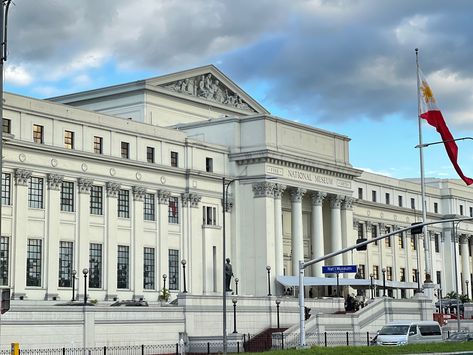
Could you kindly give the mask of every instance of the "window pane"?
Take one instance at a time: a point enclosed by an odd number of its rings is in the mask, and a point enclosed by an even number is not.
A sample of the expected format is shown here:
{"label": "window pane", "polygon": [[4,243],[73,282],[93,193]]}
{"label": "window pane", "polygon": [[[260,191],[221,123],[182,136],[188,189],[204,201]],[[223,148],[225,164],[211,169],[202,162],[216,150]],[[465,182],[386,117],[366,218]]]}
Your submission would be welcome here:
{"label": "window pane", "polygon": [[171,166],[174,167],[178,167],[178,154],[177,152],[171,151]]}
{"label": "window pane", "polygon": [[179,252],[178,250],[170,249],[169,252],[169,289],[172,290],[178,290],[179,284]]}
{"label": "window pane", "polygon": [[2,204],[5,205],[10,205],[11,203],[11,174],[6,173],[2,173]]}
{"label": "window pane", "polygon": [[62,241],[60,242],[59,257],[59,282],[58,287],[72,287],[72,279],[73,257],[73,242],[69,242]]}
{"label": "window pane", "polygon": [[61,191],[61,211],[72,212],[74,211],[74,183],[72,182],[64,181],[62,182]]}
{"label": "window pane", "polygon": [[64,144],[66,149],[73,149],[74,147],[74,132],[66,130],[64,134]]}
{"label": "window pane", "polygon": [[101,288],[101,284],[102,260],[102,245],[100,244],[91,243],[89,249],[89,288]]}
{"label": "window pane", "polygon": [[170,197],[169,199],[168,218],[168,222],[170,223],[177,224],[179,221],[178,198],[176,197]]}
{"label": "window pane", "polygon": [[43,142],[43,126],[39,125],[33,125],[33,140],[35,143],[39,143],[42,144]]}
{"label": "window pane", "polygon": [[102,154],[103,152],[103,138],[98,136],[94,136],[94,153],[98,154]]}
{"label": "window pane", "polygon": [[103,211],[102,207],[103,199],[103,193],[102,186],[91,186],[90,197],[90,213],[93,214],[98,215],[102,215]]}
{"label": "window pane", "polygon": [[29,203],[29,207],[32,208],[43,208],[43,179],[41,178],[35,177],[31,177],[29,180],[28,193]]}
{"label": "window pane", "polygon": [[11,121],[12,120],[3,118],[2,122],[3,124],[3,133],[7,133],[7,134],[11,133]]}
{"label": "window pane", "polygon": [[146,193],[144,199],[144,220],[154,221],[155,219],[155,195],[153,194]]}
{"label": "window pane", "polygon": [[42,258],[42,240],[36,239],[28,239],[27,250],[27,256],[26,279],[26,286],[32,286],[39,287],[41,286]]}
{"label": "window pane", "polygon": [[147,162],[150,163],[154,163],[155,159],[154,148],[152,147],[147,147]]}
{"label": "window pane", "polygon": [[121,142],[121,157],[124,158],[128,159],[129,157],[129,143],[127,142]]}
{"label": "window pane", "polygon": [[0,285],[5,286],[9,285],[8,284],[9,264],[9,238],[7,237],[1,237],[0,240]]}
{"label": "window pane", "polygon": [[118,193],[118,217],[127,218],[129,218],[129,190],[126,190],[120,189]]}
{"label": "window pane", "polygon": [[155,289],[155,249],[153,248],[149,248],[145,247],[144,250],[144,283],[143,285],[144,289]]}
{"label": "window pane", "polygon": [[129,246],[118,245],[117,268],[117,289],[125,289],[129,288]]}

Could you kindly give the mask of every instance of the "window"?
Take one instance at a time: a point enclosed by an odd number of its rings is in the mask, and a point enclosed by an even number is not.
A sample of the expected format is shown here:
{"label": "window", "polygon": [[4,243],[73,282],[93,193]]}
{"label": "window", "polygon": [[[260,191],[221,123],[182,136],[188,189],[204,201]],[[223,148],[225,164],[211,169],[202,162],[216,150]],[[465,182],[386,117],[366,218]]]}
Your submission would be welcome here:
{"label": "window", "polygon": [[129,246],[118,245],[117,268],[117,289],[129,289]]}
{"label": "window", "polygon": [[372,193],[372,202],[376,202],[377,200],[377,195],[375,190],[373,190]]}
{"label": "window", "polygon": [[441,278],[441,271],[436,271],[436,283],[440,285],[440,286],[442,285]]}
{"label": "window", "polygon": [[94,153],[99,154],[103,154],[103,138],[99,136],[94,136]]}
{"label": "window", "polygon": [[96,215],[102,215],[103,213],[103,190],[102,186],[91,186],[90,197],[90,213]]}
{"label": "window", "polygon": [[410,199],[411,203],[411,209],[415,209],[416,208],[415,205],[415,199],[413,198]]}
{"label": "window", "polygon": [[379,280],[379,266],[375,265],[373,265],[373,278]]}
{"label": "window", "polygon": [[3,132],[4,133],[10,134],[11,132],[11,121],[12,120],[3,118],[2,122],[2,126]]}
{"label": "window", "polygon": [[0,240],[0,285],[4,286],[8,286],[9,262],[9,238],[7,237],[1,237]]}
{"label": "window", "polygon": [[213,159],[208,157],[206,159],[206,172],[213,172]]}
{"label": "window", "polygon": [[149,147],[148,145],[147,150],[147,162],[150,163],[154,163],[155,161],[155,151],[154,147]]}
{"label": "window", "polygon": [[358,273],[360,276],[360,278],[364,279],[366,278],[366,274],[365,265],[363,264],[359,264],[358,267]]}
{"label": "window", "polygon": [[168,222],[174,224],[175,224],[179,223],[178,208],[178,197],[171,197],[169,198],[168,217]]}
{"label": "window", "polygon": [[155,196],[154,194],[146,193],[144,197],[144,220],[154,221],[155,219]]}
{"label": "window", "polygon": [[143,288],[146,289],[151,289],[151,290],[155,289],[155,249],[146,247],[144,249],[144,263]]}
{"label": "window", "polygon": [[74,132],[66,130],[64,134],[64,144],[66,149],[74,149]]}
{"label": "window", "polygon": [[6,173],[2,173],[2,202],[1,200],[2,205],[10,205],[11,203],[11,174]]}
{"label": "window", "polygon": [[[371,230],[372,238],[376,238],[378,235],[378,226],[376,224],[372,224]],[[376,246],[378,245],[378,241],[373,242],[372,244]]]}
{"label": "window", "polygon": [[440,251],[440,241],[439,234],[434,234],[434,248],[436,253],[439,253]]}
{"label": "window", "polygon": [[390,281],[394,280],[393,279],[392,268],[391,266],[387,266],[386,269],[386,279]]}
{"label": "window", "polygon": [[400,268],[400,280],[401,282],[405,282],[406,281],[405,276],[406,278],[405,272],[405,268]]}
{"label": "window", "polygon": [[129,143],[127,142],[121,142],[121,156],[122,158],[129,159]]}
{"label": "window", "polygon": [[179,251],[174,249],[169,249],[169,258],[168,256],[169,263],[168,267],[169,273],[169,289],[172,290],[178,290],[179,286]]}
{"label": "window", "polygon": [[43,126],[34,124],[36,125],[33,125],[33,142],[36,143],[42,144],[43,142]]}
{"label": "window", "polygon": [[399,195],[398,198],[398,203],[399,207],[403,207],[403,196]]}
{"label": "window", "polygon": [[102,278],[101,280],[102,264],[102,244],[91,243],[89,247],[89,288],[101,288],[101,284]]}
{"label": "window", "polygon": [[398,245],[400,249],[404,249],[404,234],[402,231],[398,236]]}
{"label": "window", "polygon": [[28,197],[29,207],[32,208],[43,208],[43,178],[35,177],[31,177],[29,180],[28,193]]}
{"label": "window", "polygon": [[171,151],[171,166],[174,167],[178,167],[178,153],[174,151]]}
{"label": "window", "polygon": [[385,195],[385,202],[388,206],[390,203],[390,195],[391,194],[387,193]]}
{"label": "window", "polygon": [[417,269],[412,269],[412,282],[417,282],[418,277],[417,273],[418,275],[418,273]]}
{"label": "window", "polygon": [[358,199],[363,199],[363,188],[358,188]]}
{"label": "window", "polygon": [[127,218],[129,218],[129,190],[125,190],[121,189],[118,192],[118,217]]}
{"label": "window", "polygon": [[473,207],[469,207],[469,216],[472,217],[473,217]]}
{"label": "window", "polygon": [[[434,204],[434,213],[438,213],[438,204],[436,201]],[[470,212],[473,212],[473,211],[470,207]]]}
{"label": "window", "polygon": [[[391,240],[392,236],[391,236],[384,238],[385,244],[385,246],[390,248],[391,246]],[[386,226],[385,229],[385,233],[387,234],[391,233],[391,228],[388,226]]]}
{"label": "window", "polygon": [[460,210],[460,215],[463,215],[464,214],[464,210],[463,205],[461,205],[459,206]]}
{"label": "window", "polygon": [[203,225],[211,225],[215,226],[217,218],[216,207],[204,206],[203,207]]}
{"label": "window", "polygon": [[415,235],[411,235],[410,240],[411,249],[415,251],[416,249],[416,239]]}
{"label": "window", "polygon": [[42,260],[42,240],[38,239],[28,239],[27,246],[27,255],[26,278],[26,286],[41,287]]}
{"label": "window", "polygon": [[64,181],[62,182],[61,191],[61,211],[69,212],[73,212],[74,210],[74,183],[72,182]]}
{"label": "window", "polygon": [[58,287],[72,287],[72,283],[73,255],[73,242],[60,241],[59,250],[59,280]]}

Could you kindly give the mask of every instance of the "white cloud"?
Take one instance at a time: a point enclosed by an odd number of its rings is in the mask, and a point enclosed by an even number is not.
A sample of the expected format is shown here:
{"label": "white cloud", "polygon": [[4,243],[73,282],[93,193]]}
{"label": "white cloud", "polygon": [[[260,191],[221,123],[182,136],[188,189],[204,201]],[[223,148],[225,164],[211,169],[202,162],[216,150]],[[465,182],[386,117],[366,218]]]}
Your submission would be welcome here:
{"label": "white cloud", "polygon": [[16,86],[26,86],[31,84],[33,80],[33,77],[28,71],[25,67],[15,65],[11,65],[5,64],[5,81],[8,81],[9,84]]}

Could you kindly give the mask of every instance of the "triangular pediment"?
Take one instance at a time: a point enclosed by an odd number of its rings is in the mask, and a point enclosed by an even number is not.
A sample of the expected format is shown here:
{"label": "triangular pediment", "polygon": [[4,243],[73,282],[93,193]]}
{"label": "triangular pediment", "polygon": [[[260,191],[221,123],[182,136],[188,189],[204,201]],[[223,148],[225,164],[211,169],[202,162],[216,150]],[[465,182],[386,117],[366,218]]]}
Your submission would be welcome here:
{"label": "triangular pediment", "polygon": [[247,94],[213,65],[208,66],[202,67],[147,80],[148,85],[155,86],[164,89],[170,93],[206,102],[208,104],[223,106],[228,109],[248,113],[246,114],[262,113],[266,114],[270,113]]}

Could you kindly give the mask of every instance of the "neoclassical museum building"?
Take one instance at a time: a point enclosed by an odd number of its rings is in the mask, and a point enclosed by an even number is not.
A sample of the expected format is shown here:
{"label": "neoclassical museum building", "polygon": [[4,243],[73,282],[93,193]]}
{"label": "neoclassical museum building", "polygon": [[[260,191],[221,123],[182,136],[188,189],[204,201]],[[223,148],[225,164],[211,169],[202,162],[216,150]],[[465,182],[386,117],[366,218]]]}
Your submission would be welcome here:
{"label": "neoclassical museum building", "polygon": [[[238,278],[239,294],[259,296],[267,293],[267,278],[276,292],[287,292],[288,284],[282,281],[298,274],[298,261],[313,259],[355,244],[358,238],[370,239],[421,222],[421,189],[418,180],[400,180],[363,171],[352,166],[349,157],[349,137],[273,116],[217,68],[211,65],[159,77],[42,100],[6,93],[4,102],[0,275],[1,286],[11,288],[14,300],[69,300],[73,285],[79,298],[84,295],[82,270],[87,269],[87,294],[97,301],[139,299],[156,301],[163,287],[170,289],[173,297],[186,286],[187,293],[199,295],[221,295],[223,286],[223,260],[230,257],[233,274],[231,289]],[[378,280],[385,276],[390,285],[389,294],[396,298],[411,298],[418,276],[424,281],[427,264],[433,281],[446,293],[455,290],[456,277],[462,294],[472,294],[472,221],[430,225],[425,235],[397,234],[369,245],[366,251],[355,250],[314,265],[306,271],[306,276],[321,279],[334,276],[322,274],[322,265],[357,265],[358,278]],[[428,222],[473,215],[473,192],[458,180],[427,179],[426,204]],[[315,297],[332,295],[334,289],[322,282],[304,291]],[[223,212],[224,188],[229,191]],[[354,278],[352,273],[340,276]]]}

